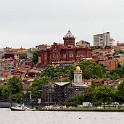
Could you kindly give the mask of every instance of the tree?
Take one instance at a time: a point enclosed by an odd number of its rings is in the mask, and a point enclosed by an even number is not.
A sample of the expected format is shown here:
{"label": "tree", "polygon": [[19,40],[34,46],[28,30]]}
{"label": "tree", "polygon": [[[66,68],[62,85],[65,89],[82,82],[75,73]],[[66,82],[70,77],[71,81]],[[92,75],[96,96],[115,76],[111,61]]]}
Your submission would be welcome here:
{"label": "tree", "polygon": [[32,60],[35,65],[38,61],[38,57],[40,56],[40,51],[38,50],[32,52],[33,56],[33,59]]}
{"label": "tree", "polygon": [[103,77],[104,72],[104,68],[100,65],[93,61],[87,60],[83,60],[85,61],[81,61],[79,64],[80,67],[82,71],[82,77],[86,79],[95,78],[99,78]]}
{"label": "tree", "polygon": [[49,77],[50,79],[56,81],[61,81],[59,80],[63,81],[60,79],[64,78],[62,77],[69,78],[70,74],[71,68],[67,67],[63,68],[64,67],[58,67],[60,66],[56,67],[52,66],[53,65],[48,65],[44,71],[43,72],[41,76]]}
{"label": "tree", "polygon": [[81,102],[91,102],[92,104],[93,100],[93,94],[94,88],[92,87],[87,87],[89,88],[85,89],[84,93],[82,94],[83,98],[83,101]]}
{"label": "tree", "polygon": [[10,90],[8,85],[4,85],[2,89],[2,94],[3,98],[1,99],[5,100],[9,99],[10,95]]}
{"label": "tree", "polygon": [[121,50],[117,52],[119,53],[117,54],[124,54],[124,51],[123,50]]}
{"label": "tree", "polygon": [[78,96],[68,99],[64,101],[64,105],[69,106],[77,106],[78,104],[82,104],[81,99],[79,99],[83,96],[79,95],[81,96]]}
{"label": "tree", "polygon": [[105,103],[111,103],[112,101],[112,94],[113,96],[112,92],[112,88],[109,86],[100,86],[95,88],[93,93],[94,101],[97,105],[102,105],[100,104],[104,103],[104,109],[105,107]]}
{"label": "tree", "polygon": [[105,49],[111,49],[113,47],[109,46],[107,46],[106,44]]}
{"label": "tree", "polygon": [[116,80],[120,78],[119,74],[115,73],[113,73],[112,78],[114,80]]}
{"label": "tree", "polygon": [[25,53],[19,55],[19,59],[26,59],[27,58],[27,54]]}
{"label": "tree", "polygon": [[43,72],[41,76],[44,77],[44,76],[47,77],[51,78],[51,79],[55,77],[55,69],[52,65],[48,65],[44,71]]}
{"label": "tree", "polygon": [[15,76],[14,77],[9,79],[7,84],[9,87],[12,94],[14,94],[18,93],[22,91],[22,83],[20,78]]}
{"label": "tree", "polygon": [[120,67],[115,70],[113,70],[109,73],[114,76],[116,74],[117,74],[116,77],[124,78],[124,67]]}
{"label": "tree", "polygon": [[41,77],[35,78],[35,80],[33,82],[31,87],[30,88],[31,93],[32,97],[36,98],[41,97],[42,92],[43,88],[43,86],[49,83],[49,78],[44,76],[45,77]]}
{"label": "tree", "polygon": [[118,100],[119,102],[124,103],[124,81],[122,81],[118,86],[117,90]]}
{"label": "tree", "polygon": [[2,101],[3,97],[2,91],[3,87],[0,83],[0,101],[1,99]]}

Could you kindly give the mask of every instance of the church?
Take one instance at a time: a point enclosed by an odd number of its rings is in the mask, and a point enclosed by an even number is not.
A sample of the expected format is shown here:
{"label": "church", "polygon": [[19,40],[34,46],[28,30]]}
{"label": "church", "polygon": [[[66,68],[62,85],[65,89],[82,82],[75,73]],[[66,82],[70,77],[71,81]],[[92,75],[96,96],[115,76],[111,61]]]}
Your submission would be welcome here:
{"label": "church", "polygon": [[75,43],[75,38],[73,34],[72,34],[70,30],[69,30],[65,36],[63,38],[64,42],[63,44],[57,43],[54,42],[51,46],[50,48],[42,49],[41,51],[40,58],[40,62],[39,64],[43,67],[47,66],[49,64],[59,64],[57,65],[66,64],[64,65],[73,64],[74,62],[78,62],[84,59],[92,57],[91,56],[91,52],[92,50],[90,48],[86,47],[85,48],[81,46],[76,46]]}

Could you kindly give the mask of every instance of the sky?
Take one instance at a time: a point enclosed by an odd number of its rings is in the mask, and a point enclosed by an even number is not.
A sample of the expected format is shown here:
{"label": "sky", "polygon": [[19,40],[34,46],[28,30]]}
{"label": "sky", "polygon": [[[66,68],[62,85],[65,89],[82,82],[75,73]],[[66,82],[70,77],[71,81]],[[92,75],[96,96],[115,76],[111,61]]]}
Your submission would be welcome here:
{"label": "sky", "polygon": [[8,47],[17,48],[23,47],[24,48],[30,48],[34,47],[38,45],[45,44],[52,45],[54,42],[59,43],[63,43],[63,37],[70,29],[72,33],[76,38],[76,42],[81,40],[85,40],[93,44],[93,35],[100,33],[106,32],[110,32],[111,37],[117,41],[124,42],[124,14],[123,16],[124,8],[124,0],[0,0],[0,48]]}

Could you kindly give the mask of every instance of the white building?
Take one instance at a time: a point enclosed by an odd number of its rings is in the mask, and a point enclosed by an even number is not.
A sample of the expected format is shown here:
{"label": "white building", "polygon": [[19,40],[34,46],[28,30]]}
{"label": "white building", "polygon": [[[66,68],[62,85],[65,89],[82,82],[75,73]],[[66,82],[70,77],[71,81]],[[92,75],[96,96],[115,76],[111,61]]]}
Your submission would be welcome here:
{"label": "white building", "polygon": [[114,39],[110,38],[110,32],[108,32],[101,34],[97,34],[93,36],[94,40],[94,46],[104,46],[102,47],[109,46],[113,46],[114,42]]}

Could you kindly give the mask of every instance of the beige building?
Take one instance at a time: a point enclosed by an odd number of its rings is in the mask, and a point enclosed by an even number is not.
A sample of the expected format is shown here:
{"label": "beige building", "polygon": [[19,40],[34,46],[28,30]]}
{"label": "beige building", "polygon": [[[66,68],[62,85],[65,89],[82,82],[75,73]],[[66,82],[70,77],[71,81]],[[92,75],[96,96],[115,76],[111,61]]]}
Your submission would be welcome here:
{"label": "beige building", "polygon": [[97,34],[93,36],[94,40],[94,46],[103,46],[101,47],[108,46],[113,46],[114,42],[114,39],[110,38],[110,32],[108,32],[101,34]]}
{"label": "beige building", "polygon": [[114,56],[117,60],[117,61],[122,67],[124,64],[124,54],[119,54]]}
{"label": "beige building", "polygon": [[124,51],[124,43],[120,43],[118,42],[115,48],[115,51],[120,51],[120,50]]}
{"label": "beige building", "polygon": [[89,48],[90,47],[90,43],[83,40],[82,40],[78,42],[77,41],[76,46],[80,46],[84,48]]}

